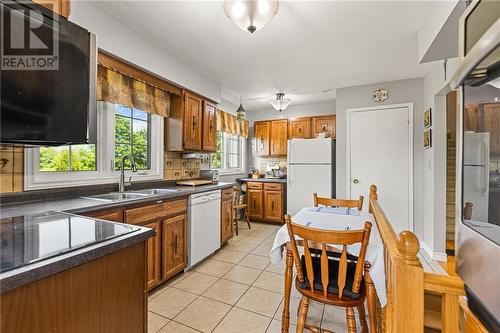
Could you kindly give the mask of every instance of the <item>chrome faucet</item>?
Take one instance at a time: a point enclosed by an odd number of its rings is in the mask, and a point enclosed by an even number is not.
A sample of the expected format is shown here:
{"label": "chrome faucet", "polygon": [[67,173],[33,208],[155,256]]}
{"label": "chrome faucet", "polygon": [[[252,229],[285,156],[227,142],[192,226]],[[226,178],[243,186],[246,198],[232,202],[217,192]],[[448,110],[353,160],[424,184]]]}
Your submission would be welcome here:
{"label": "chrome faucet", "polygon": [[125,155],[122,157],[121,166],[121,172],[119,186],[119,192],[124,192],[125,190],[125,183],[124,164],[126,159],[129,159],[131,162],[132,172],[137,172],[137,170],[135,162],[132,156],[133,155]]}

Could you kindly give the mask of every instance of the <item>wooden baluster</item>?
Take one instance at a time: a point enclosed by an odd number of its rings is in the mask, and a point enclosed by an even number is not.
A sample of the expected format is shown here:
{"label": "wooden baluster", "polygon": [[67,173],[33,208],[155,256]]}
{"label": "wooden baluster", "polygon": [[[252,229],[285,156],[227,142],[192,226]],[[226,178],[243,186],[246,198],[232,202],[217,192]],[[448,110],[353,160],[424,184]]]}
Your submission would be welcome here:
{"label": "wooden baluster", "polygon": [[324,243],[322,244],[321,263],[321,272],[322,280],[323,292],[325,299],[327,296],[328,292],[327,287],[328,289],[329,279],[329,272],[328,257],[327,253],[326,244]]}
{"label": "wooden baluster", "polygon": [[303,240],[304,248],[304,255],[306,268],[306,272],[310,286],[311,292],[314,292],[314,271],[313,267],[311,254],[307,240]]}
{"label": "wooden baluster", "polygon": [[378,200],[377,190],[377,186],[376,185],[372,185],[370,186],[369,205],[369,212],[372,213],[373,213],[372,200]]}

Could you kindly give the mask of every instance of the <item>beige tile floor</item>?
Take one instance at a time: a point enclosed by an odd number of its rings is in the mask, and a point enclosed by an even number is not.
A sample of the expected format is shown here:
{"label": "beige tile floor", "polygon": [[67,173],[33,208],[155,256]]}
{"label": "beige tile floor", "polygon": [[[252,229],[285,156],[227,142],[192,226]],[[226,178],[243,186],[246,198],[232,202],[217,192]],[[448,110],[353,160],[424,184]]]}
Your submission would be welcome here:
{"label": "beige tile floor", "polygon": [[[233,237],[228,244],[215,255],[201,265],[172,279],[152,292],[149,297],[148,329],[149,333],[178,333],[203,332],[226,333],[269,333],[280,332],[283,297],[283,288],[284,260],[276,264],[270,263],[269,252],[279,226],[253,223],[249,231],[247,224],[239,222],[240,233],[238,237]],[[313,302],[309,308],[308,323],[341,333],[346,331],[345,313],[343,309],[327,306]],[[290,332],[295,332],[297,306],[301,296],[292,288]]]}

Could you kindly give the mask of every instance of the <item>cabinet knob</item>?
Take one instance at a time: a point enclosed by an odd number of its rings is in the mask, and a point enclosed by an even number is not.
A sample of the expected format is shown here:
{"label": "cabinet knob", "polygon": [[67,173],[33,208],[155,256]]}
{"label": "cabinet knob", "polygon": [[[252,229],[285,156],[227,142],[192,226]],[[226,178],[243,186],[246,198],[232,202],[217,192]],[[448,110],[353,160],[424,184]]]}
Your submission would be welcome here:
{"label": "cabinet knob", "polygon": [[355,180],[354,178],[352,182],[355,184],[358,184],[359,182],[359,180],[355,178]]}

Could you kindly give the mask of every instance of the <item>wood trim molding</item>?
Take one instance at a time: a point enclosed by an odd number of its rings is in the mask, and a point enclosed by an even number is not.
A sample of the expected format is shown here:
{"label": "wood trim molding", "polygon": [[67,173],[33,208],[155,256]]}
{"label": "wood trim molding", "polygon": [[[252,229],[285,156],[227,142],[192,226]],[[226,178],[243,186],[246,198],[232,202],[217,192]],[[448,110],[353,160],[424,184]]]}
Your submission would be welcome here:
{"label": "wood trim molding", "polygon": [[145,82],[153,85],[170,93],[175,95],[182,96],[183,90],[179,87],[165,80],[159,78],[139,68],[129,64],[117,58],[112,56],[105,53],[101,50],[99,50],[98,57],[98,62],[104,66],[114,69],[118,71],[123,74],[136,78]]}

